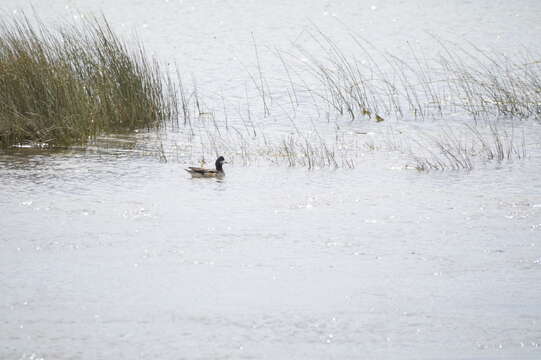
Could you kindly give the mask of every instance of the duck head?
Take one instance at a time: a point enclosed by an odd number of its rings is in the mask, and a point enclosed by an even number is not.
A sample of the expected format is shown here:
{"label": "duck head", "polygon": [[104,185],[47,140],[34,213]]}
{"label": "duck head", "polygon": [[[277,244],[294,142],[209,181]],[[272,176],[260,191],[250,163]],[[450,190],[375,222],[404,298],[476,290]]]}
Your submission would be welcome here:
{"label": "duck head", "polygon": [[223,168],[222,166],[225,162],[225,158],[223,156],[219,156],[216,161],[215,164],[216,170],[220,172],[223,172]]}

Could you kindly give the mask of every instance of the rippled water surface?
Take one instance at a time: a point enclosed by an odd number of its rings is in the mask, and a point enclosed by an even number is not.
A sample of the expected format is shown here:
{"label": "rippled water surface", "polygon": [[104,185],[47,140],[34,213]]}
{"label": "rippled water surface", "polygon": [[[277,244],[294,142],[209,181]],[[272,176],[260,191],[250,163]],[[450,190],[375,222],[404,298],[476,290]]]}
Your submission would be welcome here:
{"label": "rippled water surface", "polygon": [[[420,172],[405,169],[403,159],[391,152],[365,151],[354,169],[319,169],[291,168],[262,161],[246,165],[237,159],[227,166],[224,180],[192,179],[182,169],[192,160],[181,154],[165,163],[132,144],[146,140],[129,136],[101,151],[94,148],[49,152],[22,149],[0,154],[0,359],[532,359],[541,358],[541,153],[538,146],[529,148],[527,159],[475,167],[473,171]],[[285,43],[312,21],[332,32],[330,17],[339,18],[349,26],[359,25],[390,44],[399,43],[405,28],[420,36],[426,31],[447,34],[457,30],[467,39],[514,48],[519,37],[527,47],[539,40],[541,6],[535,1],[457,1],[445,6],[436,1],[400,2],[259,2],[121,1],[112,5],[101,1],[83,2],[59,0],[33,6],[45,19],[69,13],[76,7],[85,13],[103,11],[117,28],[135,29],[155,52],[193,66],[205,83],[247,75],[233,72],[226,74],[228,55],[253,52],[250,31],[267,43]],[[8,14],[19,7],[18,2],[7,0],[0,5]]]}
{"label": "rippled water surface", "polygon": [[1,269],[3,358],[17,358],[34,353],[45,358],[283,358],[538,358],[540,336],[541,206],[539,161],[520,163],[506,168],[462,174],[425,174],[392,168],[392,160],[368,156],[365,163],[354,170],[308,170],[277,167],[243,167],[230,164],[225,180],[191,180],[177,164],[162,164],[152,159],[89,153],[59,153],[47,155],[3,156],[0,187],[2,215]]}

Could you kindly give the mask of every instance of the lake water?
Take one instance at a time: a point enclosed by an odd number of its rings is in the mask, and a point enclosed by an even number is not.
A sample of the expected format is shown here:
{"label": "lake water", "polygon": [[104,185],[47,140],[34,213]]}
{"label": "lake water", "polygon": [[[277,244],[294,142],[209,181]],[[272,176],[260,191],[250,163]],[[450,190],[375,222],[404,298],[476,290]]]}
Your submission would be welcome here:
{"label": "lake water", "polygon": [[[50,152],[21,149],[0,154],[0,359],[525,359],[541,358],[541,128],[535,120],[524,120],[519,126],[527,131],[527,159],[479,164],[471,171],[418,172],[403,166],[410,160],[402,154],[386,149],[357,148],[354,169],[289,167],[264,157],[248,160],[232,151],[224,180],[192,179],[182,169],[198,161],[197,139],[187,143],[185,130],[166,132],[164,141],[168,162],[160,161],[154,134],[104,137],[98,147]],[[541,4],[537,1],[414,1],[266,1],[144,1],[92,2],[58,0],[33,5],[36,12],[47,22],[101,11],[125,37],[136,32],[147,48],[165,62],[176,62],[197,80],[202,91],[240,97],[249,78],[239,60],[254,66],[254,36],[263,54],[271,47],[286,47],[314,23],[327,34],[341,39],[345,25],[370,38],[376,46],[407,53],[406,39],[435,53],[430,33],[514,53],[523,47],[536,49],[541,31]],[[287,118],[253,119],[267,133],[290,131]],[[378,124],[343,121],[339,125],[349,131],[361,130],[378,141]],[[406,119],[392,124],[402,130],[416,127],[432,132],[433,122]],[[22,8],[18,1],[3,0],[0,5],[5,17]],[[274,58],[261,56],[261,67],[268,73],[279,67]],[[296,121],[303,127],[310,119],[299,116]]]}

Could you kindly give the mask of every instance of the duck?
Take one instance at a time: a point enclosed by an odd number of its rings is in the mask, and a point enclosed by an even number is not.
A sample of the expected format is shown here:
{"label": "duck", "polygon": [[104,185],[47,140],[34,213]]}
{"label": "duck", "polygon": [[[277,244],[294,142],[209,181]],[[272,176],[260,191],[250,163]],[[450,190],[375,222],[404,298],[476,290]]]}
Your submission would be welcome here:
{"label": "duck", "polygon": [[215,170],[211,169],[201,168],[203,167],[189,167],[185,169],[185,170],[192,175],[192,178],[207,178],[222,177],[226,175],[223,169],[223,164],[226,163],[224,156],[219,156],[215,162]]}

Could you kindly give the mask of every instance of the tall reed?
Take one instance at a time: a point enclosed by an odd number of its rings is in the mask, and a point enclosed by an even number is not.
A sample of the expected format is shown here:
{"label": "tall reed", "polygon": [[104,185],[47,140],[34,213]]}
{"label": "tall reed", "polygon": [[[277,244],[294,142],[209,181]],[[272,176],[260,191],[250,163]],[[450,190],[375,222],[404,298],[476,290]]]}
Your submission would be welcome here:
{"label": "tall reed", "polygon": [[[311,31],[306,31],[308,39],[288,54],[286,60],[282,53],[279,61],[288,63],[289,69],[296,69],[287,73],[288,82],[298,84],[300,89],[305,83],[304,91],[315,96],[337,113],[354,119],[370,117],[374,119],[390,116],[398,118],[445,118],[460,110],[473,119],[489,119],[499,116],[516,119],[541,118],[541,62],[539,57],[529,54],[510,57],[495,51],[483,50],[473,44],[457,44],[435,38],[439,49],[439,55],[427,59],[421,50],[410,45],[408,56],[400,56],[388,51],[380,51],[367,40],[353,33],[348,47],[343,47],[315,26]],[[300,75],[291,80],[291,73]]]}
{"label": "tall reed", "polygon": [[173,83],[162,76],[159,64],[147,56],[143,47],[138,44],[132,52],[114,33],[106,20],[94,18],[84,21],[78,26],[68,24],[54,28],[48,27],[38,19],[24,16],[11,20],[0,20],[0,147],[28,143],[56,146],[82,144],[102,133],[127,131],[142,128],[155,128],[176,115],[175,98],[169,94]]}

